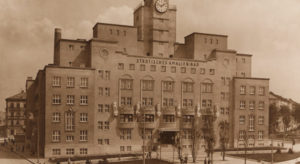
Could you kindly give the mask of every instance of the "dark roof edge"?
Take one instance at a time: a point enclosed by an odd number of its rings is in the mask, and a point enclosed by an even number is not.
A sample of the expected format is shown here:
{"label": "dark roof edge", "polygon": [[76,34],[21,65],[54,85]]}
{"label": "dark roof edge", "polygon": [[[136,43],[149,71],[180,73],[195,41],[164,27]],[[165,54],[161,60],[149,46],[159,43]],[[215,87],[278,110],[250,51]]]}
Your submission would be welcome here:
{"label": "dark roof edge", "polygon": [[248,77],[233,77],[233,79],[241,79],[254,80],[270,80],[270,78],[262,78]]}

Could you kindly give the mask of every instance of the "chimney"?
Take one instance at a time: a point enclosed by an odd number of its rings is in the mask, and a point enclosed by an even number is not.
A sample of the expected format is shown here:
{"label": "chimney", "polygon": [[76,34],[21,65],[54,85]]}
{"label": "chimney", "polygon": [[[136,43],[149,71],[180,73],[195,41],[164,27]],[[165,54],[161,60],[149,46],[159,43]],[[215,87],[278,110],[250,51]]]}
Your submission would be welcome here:
{"label": "chimney", "polygon": [[59,40],[60,40],[62,35],[61,33],[61,29],[59,28],[55,28],[54,39],[54,65],[59,65],[60,62],[58,61],[60,60],[59,57],[59,44],[58,46]]}
{"label": "chimney", "polygon": [[27,77],[26,84],[26,92],[34,82],[35,81],[31,78],[33,77]]}

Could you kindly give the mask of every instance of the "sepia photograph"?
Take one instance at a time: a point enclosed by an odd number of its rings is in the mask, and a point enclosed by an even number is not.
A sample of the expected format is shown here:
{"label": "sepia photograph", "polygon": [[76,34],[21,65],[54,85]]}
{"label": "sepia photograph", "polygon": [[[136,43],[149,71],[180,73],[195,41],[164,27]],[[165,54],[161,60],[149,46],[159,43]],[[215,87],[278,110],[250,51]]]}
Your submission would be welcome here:
{"label": "sepia photograph", "polygon": [[300,0],[126,0],[0,0],[0,79],[0,149],[0,164],[7,164],[300,164],[300,94],[300,4]]}

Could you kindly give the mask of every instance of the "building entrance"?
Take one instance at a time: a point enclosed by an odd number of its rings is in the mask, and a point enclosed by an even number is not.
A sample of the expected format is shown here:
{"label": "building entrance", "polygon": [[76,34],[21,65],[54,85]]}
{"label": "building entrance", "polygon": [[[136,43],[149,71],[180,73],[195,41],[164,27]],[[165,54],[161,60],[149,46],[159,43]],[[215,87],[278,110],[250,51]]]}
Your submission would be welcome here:
{"label": "building entrance", "polygon": [[169,144],[174,145],[175,143],[175,139],[177,132],[175,131],[169,131],[165,132],[161,132],[160,134],[161,144]]}

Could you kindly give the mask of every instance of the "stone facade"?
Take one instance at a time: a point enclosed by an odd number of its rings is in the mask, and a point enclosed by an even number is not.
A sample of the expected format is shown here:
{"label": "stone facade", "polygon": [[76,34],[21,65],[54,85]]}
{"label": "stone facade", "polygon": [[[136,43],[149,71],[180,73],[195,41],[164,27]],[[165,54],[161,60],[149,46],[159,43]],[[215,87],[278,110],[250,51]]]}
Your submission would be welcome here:
{"label": "stone facade", "polygon": [[[62,29],[55,29],[54,50],[54,64],[48,65],[38,73],[34,83],[27,89],[28,95],[27,106],[33,117],[29,122],[31,129],[40,129],[36,131],[27,132],[30,137],[26,138],[32,141],[31,151],[36,152],[38,146],[40,154],[46,157],[59,157],[114,154],[138,152],[142,150],[143,141],[142,137],[145,136],[147,148],[155,147],[161,142],[165,144],[171,144],[176,136],[180,136],[184,152],[190,152],[192,143],[191,137],[194,126],[192,122],[196,119],[201,120],[206,111],[217,111],[219,115],[215,123],[216,130],[220,121],[225,120],[230,123],[230,147],[235,146],[239,139],[238,133],[242,130],[247,130],[247,126],[239,126],[239,116],[244,114],[247,123],[249,119],[248,114],[252,112],[248,108],[241,110],[239,106],[240,101],[249,101],[253,99],[258,102],[263,101],[264,105],[263,110],[253,109],[254,123],[255,128],[253,133],[258,139],[258,130],[264,132],[261,141],[268,137],[268,79],[251,78],[251,55],[227,49],[227,36],[223,35],[199,33],[193,33],[185,37],[185,43],[176,43],[176,7],[169,4],[168,0],[166,0],[167,10],[163,12],[165,4],[159,4],[154,0],[147,0],[134,11],[134,25],[132,26],[98,23],[93,27],[93,38],[89,40],[72,40],[62,39]],[[247,87],[264,88],[265,95],[261,96],[256,94],[249,97],[240,95],[239,91],[241,84]],[[264,115],[264,125],[258,125],[257,118]],[[205,143],[201,139],[200,149],[205,148]],[[219,137],[217,129],[215,137]]]}

